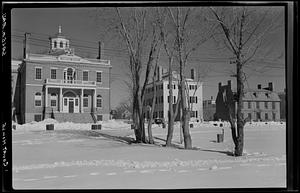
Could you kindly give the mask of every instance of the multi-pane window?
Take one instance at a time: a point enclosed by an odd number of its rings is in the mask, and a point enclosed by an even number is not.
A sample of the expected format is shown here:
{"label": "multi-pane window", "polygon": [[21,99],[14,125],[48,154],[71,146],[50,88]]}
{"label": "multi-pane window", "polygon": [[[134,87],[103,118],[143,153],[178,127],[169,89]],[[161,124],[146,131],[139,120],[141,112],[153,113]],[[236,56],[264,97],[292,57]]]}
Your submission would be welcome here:
{"label": "multi-pane window", "polygon": [[68,102],[67,98],[64,98],[64,106],[67,106],[67,100]]}
{"label": "multi-pane window", "polygon": [[40,68],[35,68],[35,79],[40,80],[42,77],[42,69]]}
{"label": "multi-pane window", "polygon": [[97,72],[96,82],[97,81],[98,82],[102,82],[102,72]]}
{"label": "multi-pane window", "polygon": [[256,104],[256,108],[259,109],[259,102],[257,100]]}
{"label": "multi-pane window", "polygon": [[57,42],[55,40],[54,42],[54,48],[58,47],[57,46]]}
{"label": "multi-pane window", "polygon": [[103,119],[103,115],[97,115],[97,121],[102,121]]}
{"label": "multi-pane window", "polygon": [[264,102],[265,109],[268,109],[268,102]]}
{"label": "multi-pane window", "polygon": [[197,96],[190,96],[190,103],[197,103]]}
{"label": "multi-pane window", "polygon": [[261,118],[260,113],[258,112],[256,113],[257,117],[257,120],[260,120]]}
{"label": "multi-pane window", "polygon": [[248,102],[248,109],[251,109],[251,102]]}
{"label": "multi-pane window", "polygon": [[51,79],[56,79],[56,69],[51,69],[50,73],[51,72],[50,74],[52,75],[50,75]]}
{"label": "multi-pane window", "polygon": [[273,113],[272,112],[273,120],[276,120],[276,115],[277,114]]}
{"label": "multi-pane window", "polygon": [[34,117],[34,121],[38,122],[41,121],[42,121],[42,115],[40,114],[35,114]]}
{"label": "multi-pane window", "polygon": [[42,99],[40,91],[39,93],[38,91],[35,95],[35,99],[34,97],[35,102],[36,103],[34,103],[36,107],[40,107],[42,102]]}
{"label": "multi-pane window", "polygon": [[63,42],[61,40],[60,44],[60,48],[63,48]]}
{"label": "multi-pane window", "polygon": [[163,118],[163,111],[159,111],[159,117],[162,118]]}
{"label": "multi-pane window", "polygon": [[97,107],[100,107],[98,108],[102,107],[102,96],[100,95],[97,96],[97,102],[96,100],[97,104]]}
{"label": "multi-pane window", "polygon": [[251,113],[248,113],[248,117],[251,121],[252,117]]}
{"label": "multi-pane window", "polygon": [[268,113],[265,113],[265,120],[268,120]]}
{"label": "multi-pane window", "polygon": [[198,116],[198,111],[190,111],[190,117],[195,118],[199,117]]}
{"label": "multi-pane window", "polygon": [[50,103],[51,107],[56,107],[57,105],[57,95],[55,94],[51,94],[50,99]]}
{"label": "multi-pane window", "polygon": [[275,102],[272,102],[272,109],[275,109]]}
{"label": "multi-pane window", "polygon": [[88,96],[86,95],[84,95],[83,100],[83,107],[88,107]]}
{"label": "multi-pane window", "polygon": [[89,77],[88,76],[88,71],[83,71],[83,81],[88,81]]}

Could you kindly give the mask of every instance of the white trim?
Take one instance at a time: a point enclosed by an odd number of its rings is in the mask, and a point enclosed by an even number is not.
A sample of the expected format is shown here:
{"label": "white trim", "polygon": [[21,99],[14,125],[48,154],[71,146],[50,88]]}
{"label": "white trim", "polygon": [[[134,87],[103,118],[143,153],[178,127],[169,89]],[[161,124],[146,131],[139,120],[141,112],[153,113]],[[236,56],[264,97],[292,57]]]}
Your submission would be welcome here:
{"label": "white trim", "polygon": [[44,85],[42,84],[24,84],[27,86],[37,86],[42,87]]}
{"label": "white trim", "polygon": [[[87,86],[83,87],[79,86],[74,86],[66,85],[66,86],[64,85],[60,86],[52,85],[47,86],[50,88],[71,88],[69,89],[73,88],[80,89],[80,88],[85,89],[95,89],[94,87],[96,86]],[[37,86],[41,87],[44,85],[42,84],[26,84],[26,86]],[[107,87],[96,87],[96,89],[101,89],[108,90],[111,88]]]}

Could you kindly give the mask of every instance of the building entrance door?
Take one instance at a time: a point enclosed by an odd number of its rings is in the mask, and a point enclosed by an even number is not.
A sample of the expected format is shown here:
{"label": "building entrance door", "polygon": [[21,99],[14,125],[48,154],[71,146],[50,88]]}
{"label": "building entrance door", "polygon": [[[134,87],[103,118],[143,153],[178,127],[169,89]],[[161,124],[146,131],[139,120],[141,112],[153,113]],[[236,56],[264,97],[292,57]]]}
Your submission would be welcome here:
{"label": "building entrance door", "polygon": [[79,98],[77,97],[63,97],[63,112],[66,113],[79,113]]}
{"label": "building entrance door", "polygon": [[74,113],[74,99],[73,98],[69,98],[69,113]]}

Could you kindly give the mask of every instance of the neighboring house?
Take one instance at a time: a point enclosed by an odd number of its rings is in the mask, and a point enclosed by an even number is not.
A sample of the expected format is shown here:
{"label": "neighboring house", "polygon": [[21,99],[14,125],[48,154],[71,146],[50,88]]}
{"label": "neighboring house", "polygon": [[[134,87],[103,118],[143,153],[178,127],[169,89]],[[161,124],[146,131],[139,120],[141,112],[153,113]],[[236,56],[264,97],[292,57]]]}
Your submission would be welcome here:
{"label": "neighboring house", "polygon": [[280,119],[282,120],[286,120],[286,89],[284,89],[284,92],[279,92],[278,95],[280,99]]}
{"label": "neighboring house", "polygon": [[204,121],[212,121],[214,120],[214,116],[216,112],[216,101],[211,97],[212,98],[208,100],[204,100],[203,103],[203,117]]}
{"label": "neighboring house", "polygon": [[[273,91],[273,84],[270,82],[267,88],[262,88],[259,84],[257,89],[245,89],[244,92],[242,112],[242,117],[250,120],[261,121],[280,121],[280,99],[277,93]],[[233,117],[235,117],[236,105],[236,101],[234,99],[236,95],[235,91],[231,92],[231,83],[232,82],[228,81],[228,85],[224,85],[222,86],[219,82],[219,90],[216,102],[216,118],[223,120],[228,120],[228,115],[226,107],[227,103],[223,101],[228,101],[231,108],[235,110],[232,114]]]}
{"label": "neighboring house", "polygon": [[48,54],[33,54],[28,52],[28,43],[30,39],[26,39],[25,52],[23,61],[19,68],[20,91],[19,103],[17,109],[19,116],[20,123],[27,123],[33,121],[40,121],[46,118],[54,118],[61,122],[67,121],[78,122],[95,122],[101,120],[108,120],[110,113],[110,73],[112,67],[109,60],[83,58],[75,55],[74,50],[70,48],[70,42],[61,32],[61,27],[59,27],[59,31],[54,37],[50,37],[50,50]]}
{"label": "neighboring house", "polygon": [[11,87],[12,111],[12,121],[18,122],[17,117],[16,106],[17,108],[17,101],[14,100],[18,98],[20,97],[18,96],[16,96],[16,90],[19,90],[19,84],[17,84],[18,80],[18,71],[19,65],[23,62],[19,60],[12,60],[11,67]]}
{"label": "neighboring house", "polygon": [[[156,81],[156,97],[155,110],[153,114],[153,118],[162,118],[167,122],[169,115],[169,102],[173,102],[173,110],[175,113],[175,107],[178,97],[178,85],[179,75],[175,72],[172,73],[173,77],[173,81],[172,85],[173,89],[173,99],[170,99],[169,95],[169,91],[170,85],[169,87],[168,73],[162,67],[158,67],[158,77]],[[188,92],[188,98],[187,102],[189,101],[191,106],[190,117],[192,121],[202,121],[203,119],[202,91],[202,83],[195,81],[192,79],[186,79],[187,84],[186,88]],[[144,107],[147,110],[144,116],[149,119],[149,109],[152,105],[153,93],[154,89],[153,87],[153,83],[149,83],[146,87],[145,94]],[[179,111],[175,120],[179,120],[180,111]],[[194,73],[192,69],[191,73],[191,77],[194,78]]]}

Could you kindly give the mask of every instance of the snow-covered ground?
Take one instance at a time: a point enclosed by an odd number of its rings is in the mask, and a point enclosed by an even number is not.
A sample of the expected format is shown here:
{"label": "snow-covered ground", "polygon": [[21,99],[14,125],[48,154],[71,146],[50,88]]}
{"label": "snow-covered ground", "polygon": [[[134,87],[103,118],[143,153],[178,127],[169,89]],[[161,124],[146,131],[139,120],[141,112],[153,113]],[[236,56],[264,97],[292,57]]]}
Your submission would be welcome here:
{"label": "snow-covered ground", "polygon": [[[279,187],[286,187],[286,136],[285,123],[270,122],[266,124],[263,122],[247,123],[245,127],[245,155],[241,157],[234,157],[229,155],[233,150],[230,127],[226,122],[220,127],[221,122],[194,123],[190,131],[193,143],[194,150],[184,150],[180,141],[179,124],[175,125],[173,143],[177,146],[168,148],[162,146],[165,142],[167,130],[153,124],[153,134],[156,145],[130,143],[134,136],[129,124],[114,120],[102,122],[102,130],[91,130],[91,124],[58,123],[54,120],[48,119],[42,122],[19,125],[13,132],[13,188],[18,189],[112,189],[118,188],[122,189],[133,188],[153,189],[203,188]],[[225,133],[224,143],[217,143],[217,134],[222,132],[223,128]],[[54,124],[54,131],[46,131],[45,126],[50,123]]]}

